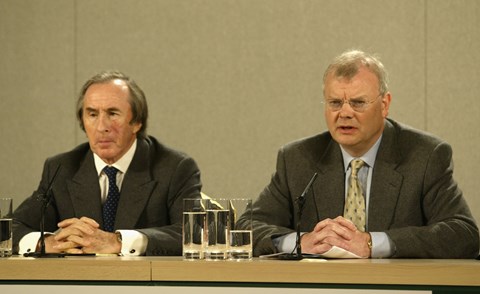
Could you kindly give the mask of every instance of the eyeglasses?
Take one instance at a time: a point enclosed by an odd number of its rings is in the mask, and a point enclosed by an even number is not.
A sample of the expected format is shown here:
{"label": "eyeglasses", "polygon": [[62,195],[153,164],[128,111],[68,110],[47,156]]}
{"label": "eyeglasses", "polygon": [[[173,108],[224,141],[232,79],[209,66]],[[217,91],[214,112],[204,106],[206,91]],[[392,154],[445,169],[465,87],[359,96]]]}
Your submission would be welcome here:
{"label": "eyeglasses", "polygon": [[325,101],[321,102],[324,104],[328,107],[329,110],[334,111],[338,111],[342,108],[345,103],[348,103],[353,110],[357,112],[363,112],[367,109],[369,104],[374,103],[378,98],[382,96],[382,94],[380,94],[374,99],[370,101],[368,101],[365,99],[360,98],[344,99],[329,99]]}

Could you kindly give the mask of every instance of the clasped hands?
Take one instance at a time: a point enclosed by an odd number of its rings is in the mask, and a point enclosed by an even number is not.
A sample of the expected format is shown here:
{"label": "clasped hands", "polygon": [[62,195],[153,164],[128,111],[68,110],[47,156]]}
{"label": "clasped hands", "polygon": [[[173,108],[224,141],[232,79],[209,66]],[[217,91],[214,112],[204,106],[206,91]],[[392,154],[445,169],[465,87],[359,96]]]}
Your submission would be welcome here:
{"label": "clasped hands", "polygon": [[69,253],[73,254],[92,253],[101,253],[105,254],[112,253],[119,253],[121,250],[121,244],[115,233],[107,232],[99,229],[99,224],[93,219],[86,217],[72,218],[64,220],[58,223],[59,230],[54,234],[45,237],[46,252],[57,253]]}
{"label": "clasped hands", "polygon": [[371,257],[371,250],[368,244],[371,238],[369,233],[359,231],[351,221],[339,216],[334,219],[329,218],[317,223],[313,231],[302,235],[301,242],[302,252],[313,254],[321,254],[326,252],[334,246],[344,249],[364,258],[368,258]]}

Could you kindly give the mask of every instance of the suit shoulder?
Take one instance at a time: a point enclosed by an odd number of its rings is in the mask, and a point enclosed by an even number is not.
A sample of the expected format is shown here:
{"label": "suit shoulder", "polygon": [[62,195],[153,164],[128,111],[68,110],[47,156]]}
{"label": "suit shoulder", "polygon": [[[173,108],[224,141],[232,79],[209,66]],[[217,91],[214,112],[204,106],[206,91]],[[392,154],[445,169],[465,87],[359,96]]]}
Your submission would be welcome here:
{"label": "suit shoulder", "polygon": [[453,152],[451,147],[447,142],[432,134],[412,127],[404,124],[399,123],[390,119],[386,121],[386,126],[379,151],[378,159],[382,159],[388,161],[392,158],[397,158],[398,161],[413,162],[427,161],[434,154],[439,154],[446,159],[450,158]]}
{"label": "suit shoulder", "polygon": [[315,149],[317,150],[323,146],[325,147],[329,145],[332,141],[332,137],[328,131],[307,137],[302,138],[288,143],[282,146],[282,150],[289,151],[301,149],[305,149],[310,150]]}
{"label": "suit shoulder", "polygon": [[435,135],[426,131],[414,128],[411,126],[388,119],[388,123],[389,121],[395,130],[396,136],[398,139],[398,143],[402,145],[429,146],[433,147],[442,144],[450,145],[447,142]]}
{"label": "suit shoulder", "polygon": [[144,141],[148,145],[150,152],[150,156],[156,157],[158,158],[174,160],[179,161],[187,159],[193,159],[186,153],[177,149],[175,149],[161,142],[152,136],[148,136]]}
{"label": "suit shoulder", "polygon": [[51,157],[47,158],[47,162],[50,162],[55,164],[70,165],[79,165],[90,151],[90,148],[88,143],[82,143],[71,150],[66,152],[60,153]]}

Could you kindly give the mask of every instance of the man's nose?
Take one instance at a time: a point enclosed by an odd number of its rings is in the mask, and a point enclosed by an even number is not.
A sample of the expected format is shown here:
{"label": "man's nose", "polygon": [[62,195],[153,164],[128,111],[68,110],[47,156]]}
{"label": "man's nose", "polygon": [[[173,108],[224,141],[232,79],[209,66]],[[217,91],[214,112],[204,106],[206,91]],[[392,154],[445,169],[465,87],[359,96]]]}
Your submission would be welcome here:
{"label": "man's nose", "polygon": [[110,120],[107,114],[100,114],[98,119],[97,122],[97,130],[101,132],[108,132],[110,127]]}
{"label": "man's nose", "polygon": [[345,99],[344,98],[343,103],[339,111],[339,115],[342,117],[352,117],[354,112],[354,111],[349,102],[349,100]]}

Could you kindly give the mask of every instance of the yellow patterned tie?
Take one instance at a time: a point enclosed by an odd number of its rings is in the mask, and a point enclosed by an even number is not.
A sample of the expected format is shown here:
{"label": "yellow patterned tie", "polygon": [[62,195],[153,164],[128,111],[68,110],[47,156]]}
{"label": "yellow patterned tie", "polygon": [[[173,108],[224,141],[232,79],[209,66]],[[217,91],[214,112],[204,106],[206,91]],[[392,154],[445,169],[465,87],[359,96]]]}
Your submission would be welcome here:
{"label": "yellow patterned tie", "polygon": [[359,180],[357,174],[360,168],[364,165],[364,161],[360,159],[355,159],[350,162],[351,168],[351,173],[350,180],[347,197],[345,203],[344,213],[344,217],[350,220],[354,223],[358,230],[365,231],[366,219],[365,205],[365,201],[361,185]]}

